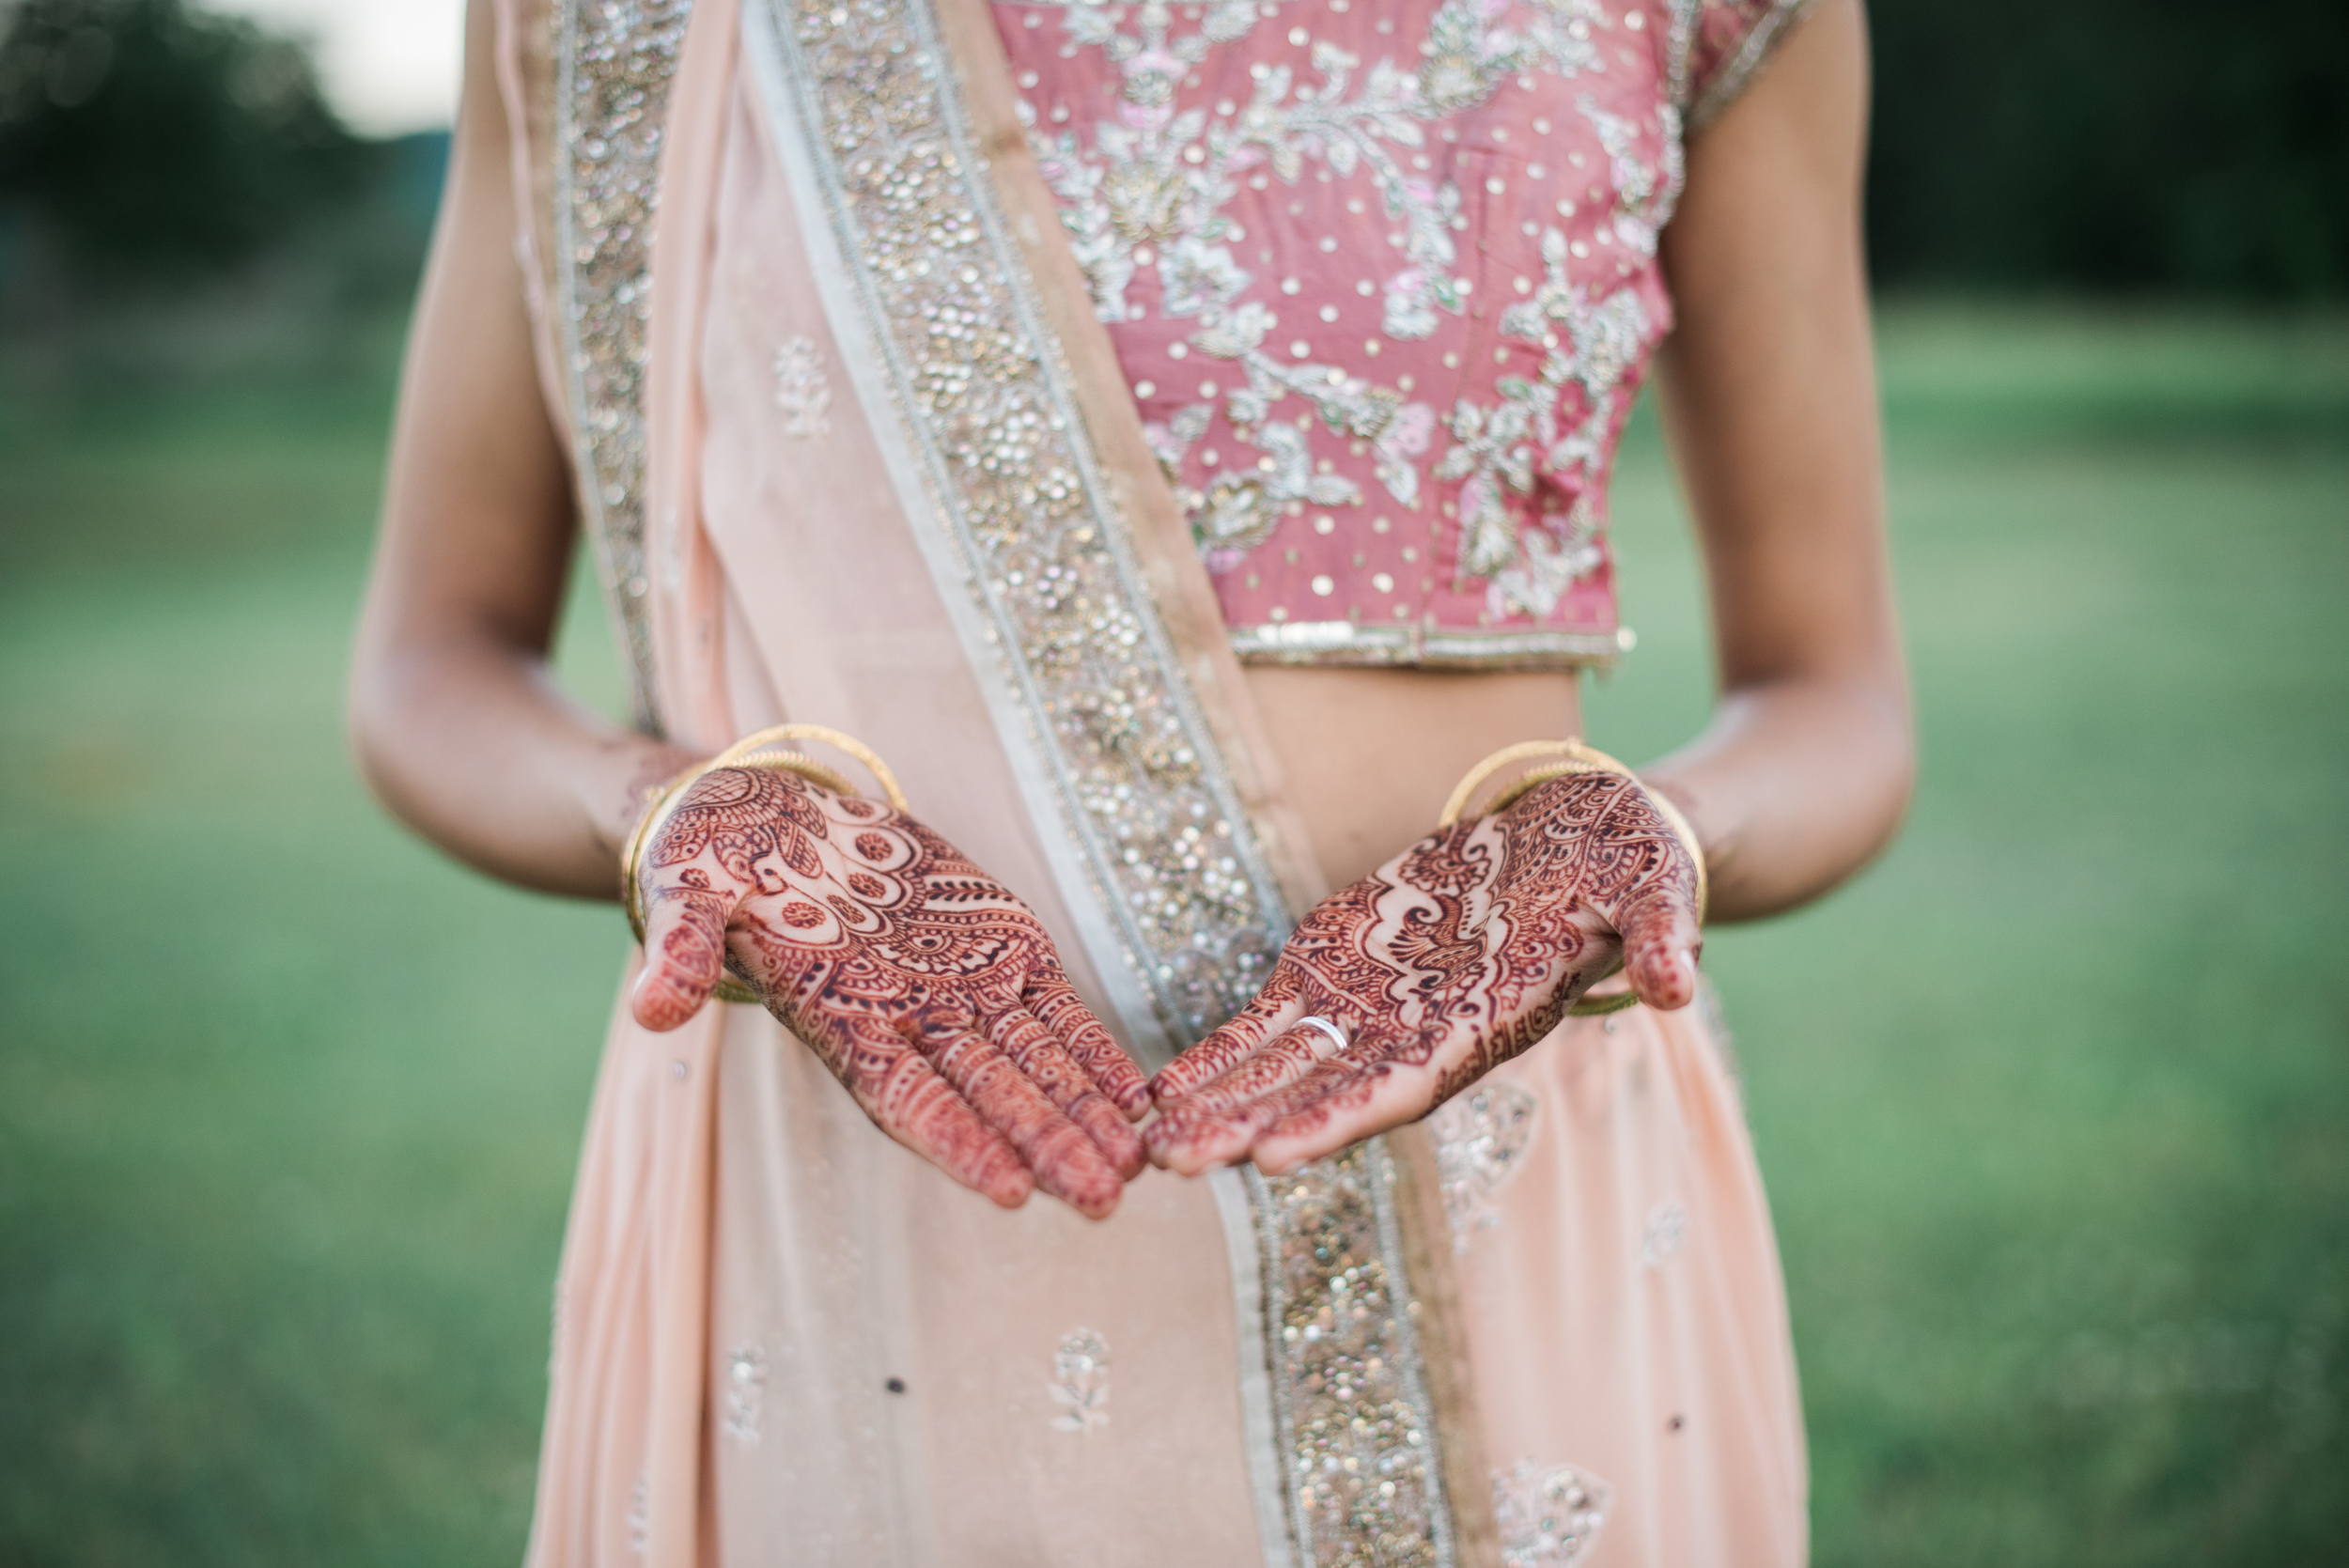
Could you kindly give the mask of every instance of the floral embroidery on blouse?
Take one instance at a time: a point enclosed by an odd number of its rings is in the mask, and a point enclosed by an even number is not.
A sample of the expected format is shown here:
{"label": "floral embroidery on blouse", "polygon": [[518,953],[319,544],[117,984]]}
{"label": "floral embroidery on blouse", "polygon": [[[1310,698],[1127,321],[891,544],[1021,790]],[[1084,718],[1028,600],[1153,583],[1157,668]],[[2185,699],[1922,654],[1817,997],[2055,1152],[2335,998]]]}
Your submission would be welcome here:
{"label": "floral embroidery on blouse", "polygon": [[1619,647],[1605,492],[1622,428],[1672,317],[1656,254],[1682,185],[1684,106],[1725,103],[1800,0],[1001,0],[996,11],[1041,168],[1244,658],[1301,661],[1561,664],[1610,657]]}
{"label": "floral embroidery on blouse", "polygon": [[1199,4],[1006,0],[997,7],[1033,146],[1243,656],[1351,661],[1565,663],[1610,656],[1618,646],[1604,495],[1615,446],[1653,351],[1672,323],[1655,254],[1682,184],[1682,115],[1690,53],[1701,36],[1718,55],[1775,8],[1680,0],[1211,0]]}

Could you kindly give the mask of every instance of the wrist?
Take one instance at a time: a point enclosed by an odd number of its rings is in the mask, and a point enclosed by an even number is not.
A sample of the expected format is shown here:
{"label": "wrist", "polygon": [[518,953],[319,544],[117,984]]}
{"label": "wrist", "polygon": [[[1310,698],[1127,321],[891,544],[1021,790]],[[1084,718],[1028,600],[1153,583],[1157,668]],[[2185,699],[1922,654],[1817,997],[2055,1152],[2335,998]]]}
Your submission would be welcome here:
{"label": "wrist", "polygon": [[1697,919],[1702,922],[1708,903],[1710,879],[1705,845],[1691,821],[1667,792],[1654,788],[1624,763],[1577,739],[1526,741],[1492,753],[1464,776],[1443,809],[1439,824],[1447,828],[1461,817],[1491,780],[1513,768],[1524,767],[1515,779],[1501,785],[1479,809],[1486,815],[1501,815],[1527,798],[1547,794],[1553,799],[1592,787],[1595,779],[1617,778],[1630,783],[1689,860],[1694,876],[1694,905]]}
{"label": "wrist", "polygon": [[620,867],[628,848],[673,784],[703,760],[697,753],[664,742],[634,736],[627,756],[615,760],[620,765],[590,786],[582,806],[589,820],[589,831],[607,864]]}

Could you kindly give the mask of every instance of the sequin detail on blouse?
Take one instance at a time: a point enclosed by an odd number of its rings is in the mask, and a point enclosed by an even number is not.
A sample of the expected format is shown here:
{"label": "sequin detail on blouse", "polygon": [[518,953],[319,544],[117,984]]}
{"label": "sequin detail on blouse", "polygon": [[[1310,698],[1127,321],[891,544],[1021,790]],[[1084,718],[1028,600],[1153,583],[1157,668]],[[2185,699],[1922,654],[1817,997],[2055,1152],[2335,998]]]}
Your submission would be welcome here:
{"label": "sequin detail on blouse", "polygon": [[1606,660],[1620,652],[1604,500],[1615,446],[1653,350],[1672,323],[1655,252],[1681,186],[1681,103],[1698,0],[1461,0],[1397,5],[1311,0],[1181,7],[1062,1],[997,7],[1035,150],[1243,657],[1253,661],[1553,666]]}
{"label": "sequin detail on blouse", "polygon": [[1093,0],[1001,0],[996,8],[1034,149],[1223,607],[1237,650],[1246,661],[1540,668],[1608,661],[1631,644],[1616,617],[1606,499],[1615,451],[1653,353],[1672,323],[1657,249],[1681,189],[1683,119],[1717,114],[1749,79],[1803,0],[1295,0],[1127,5]]}

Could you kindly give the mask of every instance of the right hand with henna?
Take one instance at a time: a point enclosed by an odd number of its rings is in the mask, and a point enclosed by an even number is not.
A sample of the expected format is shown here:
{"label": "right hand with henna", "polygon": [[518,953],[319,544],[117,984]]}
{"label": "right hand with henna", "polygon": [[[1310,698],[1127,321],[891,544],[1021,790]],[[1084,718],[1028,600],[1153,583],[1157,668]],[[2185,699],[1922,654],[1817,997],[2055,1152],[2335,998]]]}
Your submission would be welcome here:
{"label": "right hand with henna", "polygon": [[819,1056],[879,1128],[963,1184],[1006,1207],[1018,1207],[1037,1185],[1092,1219],[1106,1218],[1145,1157],[1132,1126],[1150,1106],[1145,1079],[1067,983],[1049,935],[1024,903],[917,820],[882,803],[837,794],[791,772],[723,767],[694,781],[650,838],[637,870],[647,959],[630,999],[635,1019],[652,1031],[678,1028],[706,1003],[728,961],[783,1023]]}

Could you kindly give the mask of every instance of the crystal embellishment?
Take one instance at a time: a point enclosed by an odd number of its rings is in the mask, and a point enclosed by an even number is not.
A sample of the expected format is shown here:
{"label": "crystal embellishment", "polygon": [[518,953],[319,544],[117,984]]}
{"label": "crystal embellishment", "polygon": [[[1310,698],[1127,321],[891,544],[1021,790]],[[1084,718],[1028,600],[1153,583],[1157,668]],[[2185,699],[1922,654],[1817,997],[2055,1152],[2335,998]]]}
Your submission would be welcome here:
{"label": "crystal embellishment", "polygon": [[1660,1270],[1679,1252],[1685,1236],[1688,1218],[1685,1206],[1675,1200],[1658,1203],[1646,1219],[1641,1235],[1641,1263],[1648,1270]]}
{"label": "crystal embellishment", "polygon": [[1266,1319],[1273,1333],[1275,1416],[1289,1477],[1290,1521],[1301,1561],[1321,1568],[1450,1568],[1451,1540],[1410,1326],[1412,1304],[1398,1298],[1398,1241],[1386,1198],[1393,1174],[1382,1143],[1374,1141],[1282,1177],[1250,1177],[1265,1246]]}
{"label": "crystal embellishment", "polygon": [[1091,1329],[1078,1328],[1063,1336],[1055,1352],[1050,1394],[1053,1403],[1062,1408],[1050,1422],[1055,1431],[1091,1435],[1108,1424],[1110,1349],[1104,1338]]}
{"label": "crystal embellishment", "polygon": [[1597,1479],[1566,1464],[1544,1468],[1532,1459],[1521,1459],[1511,1471],[1496,1473],[1493,1485],[1495,1514],[1504,1568],[1570,1568],[1584,1561],[1603,1525],[1611,1501],[1611,1488]]}
{"label": "crystal embellishment", "polygon": [[737,1347],[728,1358],[725,1376],[723,1429],[727,1435],[745,1444],[756,1444],[760,1439],[760,1427],[768,1371],[765,1358],[755,1346]]}
{"label": "crystal embellishment", "polygon": [[806,439],[829,434],[830,382],[819,350],[812,338],[802,335],[787,339],[777,350],[774,366],[777,406],[784,414],[784,434],[794,439]]}
{"label": "crystal embellishment", "polygon": [[1536,1129],[1538,1097],[1519,1085],[1488,1079],[1447,1102],[1428,1120],[1428,1132],[1435,1148],[1444,1208],[1455,1252],[1466,1252],[1472,1232],[1499,1224],[1493,1195],[1518,1170]]}

